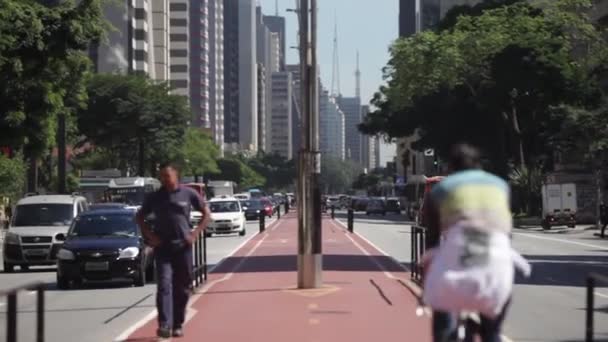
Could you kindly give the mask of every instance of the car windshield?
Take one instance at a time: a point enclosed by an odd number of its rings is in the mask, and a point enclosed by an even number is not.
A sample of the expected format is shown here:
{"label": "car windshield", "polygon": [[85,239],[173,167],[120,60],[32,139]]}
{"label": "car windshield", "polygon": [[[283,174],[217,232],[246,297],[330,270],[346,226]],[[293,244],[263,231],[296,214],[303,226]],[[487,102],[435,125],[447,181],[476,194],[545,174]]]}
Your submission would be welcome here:
{"label": "car windshield", "polygon": [[125,207],[125,204],[116,203],[112,204],[109,204],[105,203],[107,204],[96,204],[89,206],[89,210],[92,211],[102,210],[113,209],[121,209]]}
{"label": "car windshield", "polygon": [[138,235],[138,230],[133,214],[98,214],[94,215],[87,215],[76,218],[74,223],[67,236],[76,237],[90,236],[107,237],[134,237]]}
{"label": "car windshield", "polygon": [[251,200],[243,202],[243,207],[245,207],[249,209],[261,209],[263,206],[261,201],[257,200],[258,201]]}
{"label": "car windshield", "polygon": [[23,204],[17,206],[15,215],[12,226],[16,227],[33,226],[65,226],[69,225],[74,217],[74,208],[72,204],[45,204]]}
{"label": "car windshield", "polygon": [[210,202],[209,205],[210,211],[213,213],[240,212],[239,203],[236,201],[222,201],[220,202]]}

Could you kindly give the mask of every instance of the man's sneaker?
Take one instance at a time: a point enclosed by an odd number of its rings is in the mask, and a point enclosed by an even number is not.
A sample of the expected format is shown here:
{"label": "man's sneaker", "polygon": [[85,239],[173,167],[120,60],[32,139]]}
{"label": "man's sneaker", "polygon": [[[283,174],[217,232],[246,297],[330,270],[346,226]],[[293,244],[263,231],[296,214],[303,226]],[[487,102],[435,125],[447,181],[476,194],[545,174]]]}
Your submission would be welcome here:
{"label": "man's sneaker", "polygon": [[183,337],[184,335],[184,333],[182,327],[177,327],[173,329],[172,337]]}
{"label": "man's sneaker", "polygon": [[162,338],[169,338],[172,336],[171,333],[171,329],[166,327],[159,327],[157,331],[157,337]]}

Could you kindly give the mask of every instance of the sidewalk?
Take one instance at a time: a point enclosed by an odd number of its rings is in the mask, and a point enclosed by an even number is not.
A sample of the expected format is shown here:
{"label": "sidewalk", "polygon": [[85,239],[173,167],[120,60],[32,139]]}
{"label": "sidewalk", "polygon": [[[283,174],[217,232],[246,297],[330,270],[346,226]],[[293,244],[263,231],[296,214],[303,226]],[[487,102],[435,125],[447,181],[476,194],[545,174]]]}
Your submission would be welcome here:
{"label": "sidewalk", "polygon": [[[318,342],[356,341],[367,342],[413,341],[420,342],[430,341],[430,321],[428,317],[416,317],[415,312],[417,300],[398,279],[410,279],[402,267],[355,234],[348,233],[342,226],[328,218],[323,220],[324,288],[300,291],[296,288],[297,278],[296,256],[297,250],[297,220],[295,214],[291,213],[281,219],[266,231],[251,240],[210,274],[208,282],[193,299],[188,313],[189,319],[184,328],[186,337],[174,341],[216,341],[229,342],[246,341],[283,342],[287,341]],[[134,332],[127,341],[155,341],[156,319],[153,319]]]}

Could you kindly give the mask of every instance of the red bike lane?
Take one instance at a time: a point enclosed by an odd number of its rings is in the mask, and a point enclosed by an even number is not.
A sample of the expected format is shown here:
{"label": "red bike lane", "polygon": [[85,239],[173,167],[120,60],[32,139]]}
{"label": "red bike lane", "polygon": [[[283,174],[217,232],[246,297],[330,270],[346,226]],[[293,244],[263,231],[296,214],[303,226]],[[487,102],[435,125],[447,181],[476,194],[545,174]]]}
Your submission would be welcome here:
{"label": "red bike lane", "polygon": [[[426,316],[416,317],[417,299],[403,284],[409,277],[409,273],[392,259],[384,255],[358,236],[347,232],[344,228],[328,218],[323,219],[323,287],[319,289],[297,290],[297,219],[294,213],[285,216],[269,229],[252,239],[215,269],[210,275],[207,284],[199,289],[191,301],[187,321],[184,327],[185,337],[171,339],[177,341],[255,341],[276,342],[293,341],[297,342],[374,341],[412,341],[421,342],[430,341],[430,319]],[[126,341],[156,341],[155,333],[157,326],[154,318],[132,333]]]}

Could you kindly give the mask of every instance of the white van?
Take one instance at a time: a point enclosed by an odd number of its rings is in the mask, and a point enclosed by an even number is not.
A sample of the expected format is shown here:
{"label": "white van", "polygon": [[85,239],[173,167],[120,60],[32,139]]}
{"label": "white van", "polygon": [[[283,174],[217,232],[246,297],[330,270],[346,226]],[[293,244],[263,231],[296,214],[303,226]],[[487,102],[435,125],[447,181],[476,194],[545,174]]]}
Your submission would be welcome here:
{"label": "white van", "polygon": [[13,272],[15,266],[20,266],[21,270],[28,270],[30,265],[56,265],[56,255],[62,244],[62,238],[56,238],[60,235],[65,236],[74,218],[80,213],[88,209],[86,197],[74,195],[36,195],[23,198],[17,202],[9,228],[5,236],[3,250],[4,272]]}

